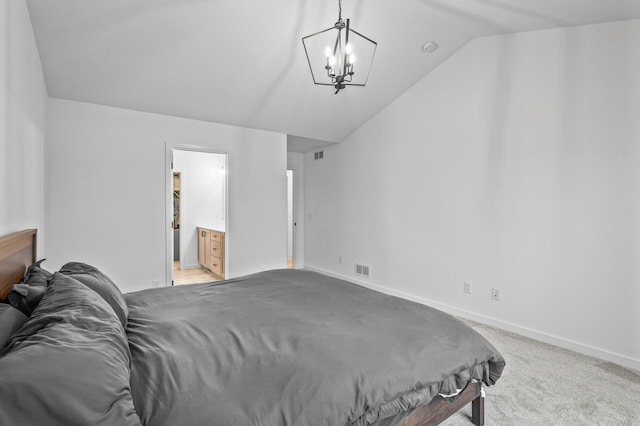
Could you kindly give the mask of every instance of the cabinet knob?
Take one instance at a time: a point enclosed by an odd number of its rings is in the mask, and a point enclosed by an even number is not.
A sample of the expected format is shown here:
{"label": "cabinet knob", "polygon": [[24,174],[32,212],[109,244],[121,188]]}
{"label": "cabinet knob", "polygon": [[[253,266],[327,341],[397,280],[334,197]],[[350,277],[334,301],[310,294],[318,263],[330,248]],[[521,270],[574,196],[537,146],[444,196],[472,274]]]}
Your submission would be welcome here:
{"label": "cabinet knob", "polygon": [[201,231],[201,236],[204,237],[206,236],[206,232],[205,231]]}

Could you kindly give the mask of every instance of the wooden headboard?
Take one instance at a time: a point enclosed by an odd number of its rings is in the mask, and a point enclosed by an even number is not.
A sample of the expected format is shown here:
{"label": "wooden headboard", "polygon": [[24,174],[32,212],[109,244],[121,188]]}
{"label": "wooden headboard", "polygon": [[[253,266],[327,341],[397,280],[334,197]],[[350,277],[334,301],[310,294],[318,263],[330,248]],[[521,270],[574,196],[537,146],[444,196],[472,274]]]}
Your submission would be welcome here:
{"label": "wooden headboard", "polygon": [[13,285],[20,282],[23,278],[26,267],[36,261],[36,245],[37,229],[28,229],[0,237],[0,299],[5,301]]}

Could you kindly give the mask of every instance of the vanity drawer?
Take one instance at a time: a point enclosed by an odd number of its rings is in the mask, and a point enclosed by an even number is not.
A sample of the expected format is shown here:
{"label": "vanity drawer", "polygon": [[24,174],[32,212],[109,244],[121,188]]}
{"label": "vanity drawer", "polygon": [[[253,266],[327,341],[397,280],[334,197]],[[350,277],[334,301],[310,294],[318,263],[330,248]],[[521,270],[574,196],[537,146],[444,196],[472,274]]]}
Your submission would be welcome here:
{"label": "vanity drawer", "polygon": [[223,262],[220,258],[212,257],[211,264],[211,271],[217,275],[221,277],[225,277],[223,275]]}
{"label": "vanity drawer", "polygon": [[222,258],[223,256],[222,243],[218,241],[213,241],[212,239],[211,244],[211,255],[217,258]]}

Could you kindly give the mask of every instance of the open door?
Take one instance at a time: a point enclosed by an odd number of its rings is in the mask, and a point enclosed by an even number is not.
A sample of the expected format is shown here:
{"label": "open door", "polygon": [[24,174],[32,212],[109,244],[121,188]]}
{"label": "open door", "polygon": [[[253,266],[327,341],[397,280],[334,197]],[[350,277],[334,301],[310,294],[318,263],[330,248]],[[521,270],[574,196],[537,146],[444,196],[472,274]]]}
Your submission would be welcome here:
{"label": "open door", "polygon": [[287,203],[288,227],[287,225],[288,233],[287,256],[287,269],[293,269],[293,260],[294,252],[293,248],[294,240],[295,225],[293,211],[293,178],[294,170],[287,170]]}
{"label": "open door", "polygon": [[173,218],[172,222],[173,234],[173,253],[174,269],[180,268],[180,203],[181,181],[181,172],[173,172]]}

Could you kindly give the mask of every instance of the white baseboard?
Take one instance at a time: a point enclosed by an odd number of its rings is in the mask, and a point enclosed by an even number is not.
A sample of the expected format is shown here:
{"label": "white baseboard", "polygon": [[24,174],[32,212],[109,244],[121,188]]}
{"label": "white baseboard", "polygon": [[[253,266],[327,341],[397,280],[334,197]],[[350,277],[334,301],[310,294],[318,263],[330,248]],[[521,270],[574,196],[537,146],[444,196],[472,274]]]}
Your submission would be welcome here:
{"label": "white baseboard", "polygon": [[484,324],[503,330],[511,332],[546,343],[620,365],[624,367],[640,371],[640,360],[615,353],[578,342],[500,320],[499,319],[476,313],[438,302],[408,293],[392,289],[367,281],[339,274],[307,264],[303,268],[357,284],[370,289],[409,300],[441,310],[452,315]]}

